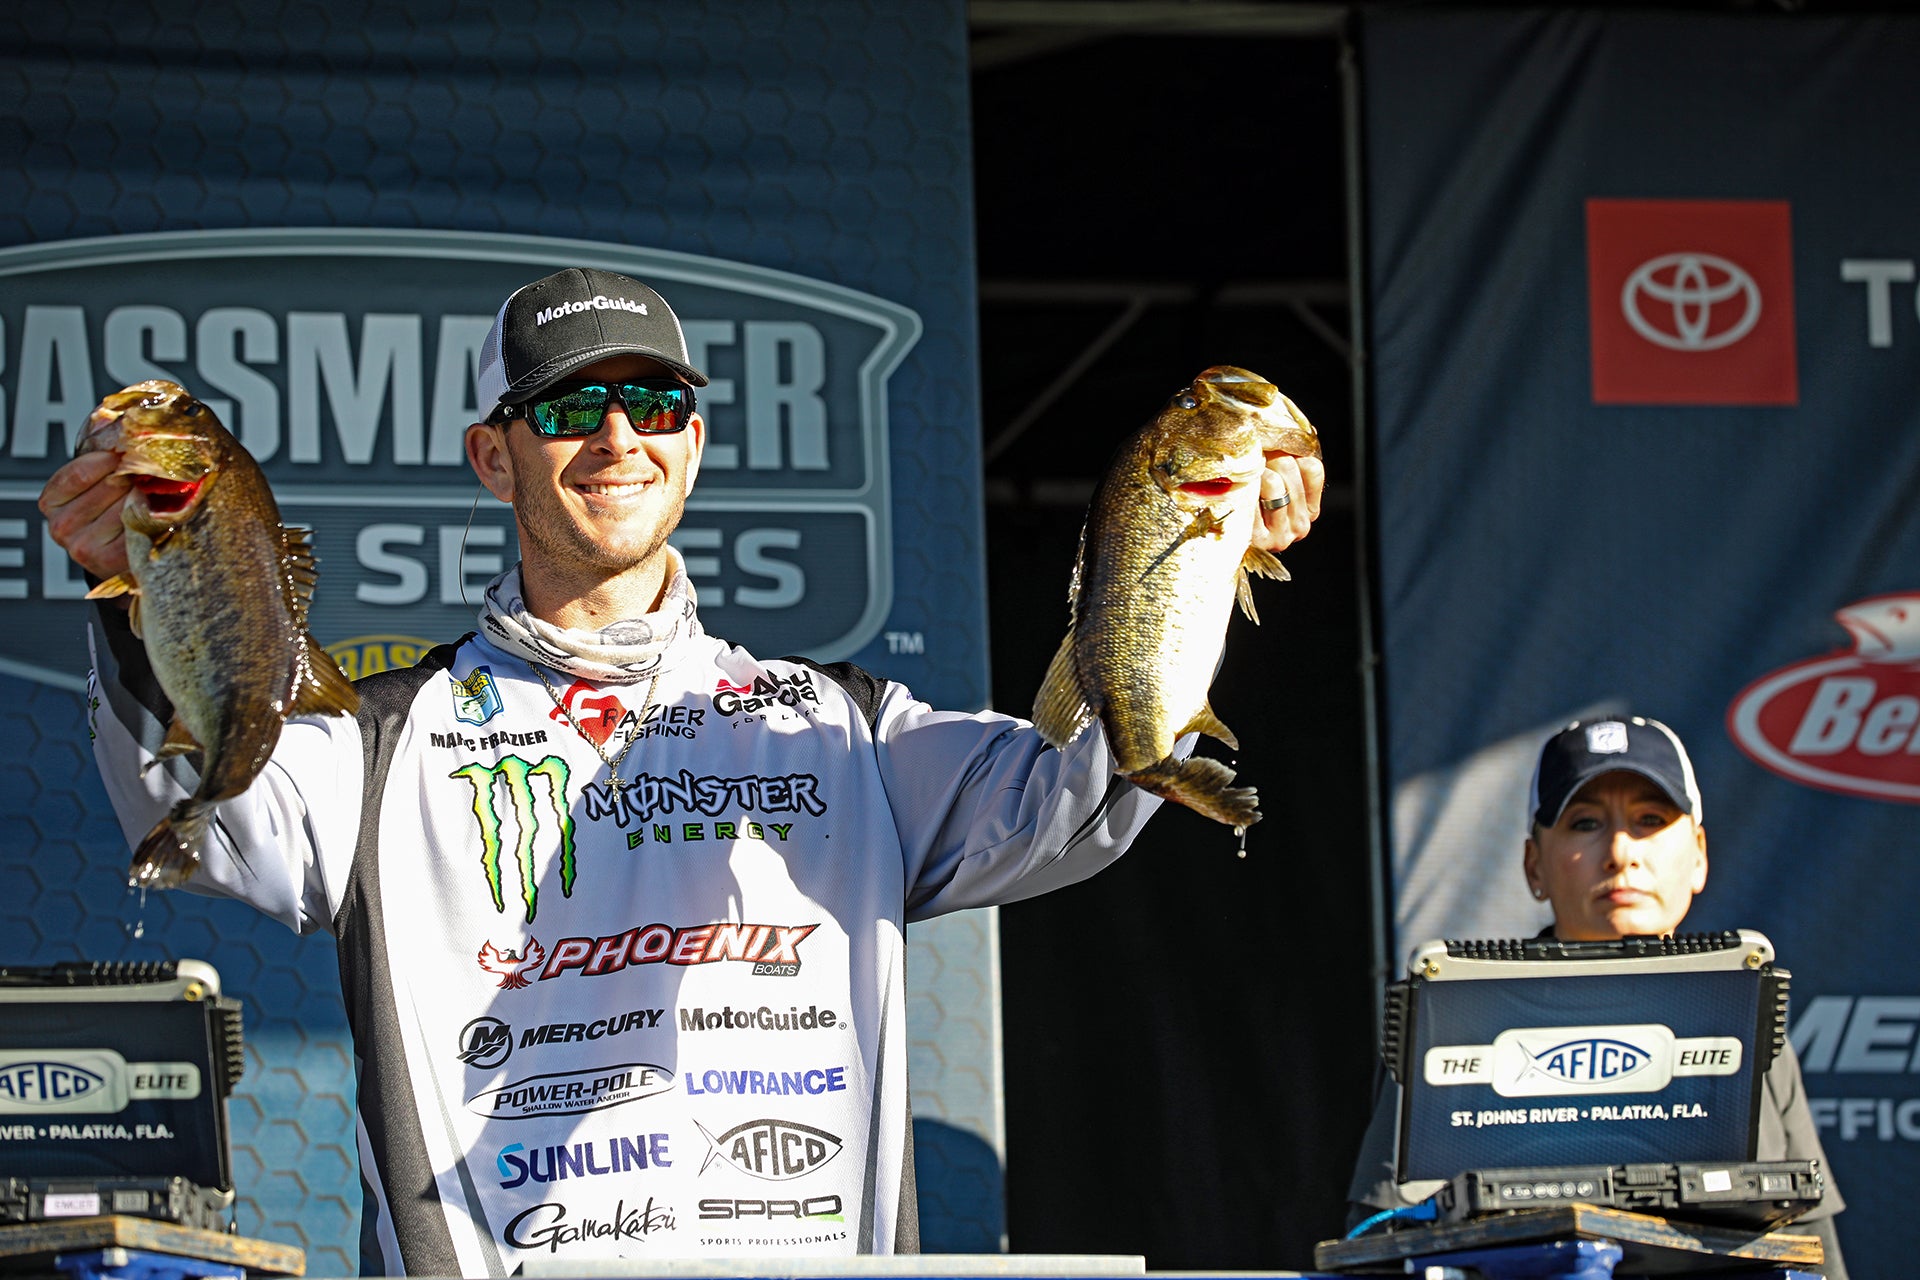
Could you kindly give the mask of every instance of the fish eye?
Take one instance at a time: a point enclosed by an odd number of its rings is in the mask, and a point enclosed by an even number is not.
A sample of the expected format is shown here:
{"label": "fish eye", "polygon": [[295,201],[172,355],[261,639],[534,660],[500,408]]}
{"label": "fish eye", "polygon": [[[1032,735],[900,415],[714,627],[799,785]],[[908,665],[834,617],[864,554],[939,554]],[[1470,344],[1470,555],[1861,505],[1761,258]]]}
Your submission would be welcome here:
{"label": "fish eye", "polygon": [[181,412],[187,417],[197,416],[202,410],[203,406],[195,401],[188,401],[182,408]]}
{"label": "fish eye", "polygon": [[1182,392],[1175,399],[1175,403],[1184,409],[1192,410],[1198,407],[1198,400],[1189,392]]}

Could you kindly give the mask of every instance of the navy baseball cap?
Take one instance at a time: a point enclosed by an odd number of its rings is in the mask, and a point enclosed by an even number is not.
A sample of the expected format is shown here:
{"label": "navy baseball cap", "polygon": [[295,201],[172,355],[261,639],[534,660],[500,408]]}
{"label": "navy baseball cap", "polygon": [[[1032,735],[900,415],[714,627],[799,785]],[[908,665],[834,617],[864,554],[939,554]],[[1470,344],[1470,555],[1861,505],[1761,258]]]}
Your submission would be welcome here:
{"label": "navy baseball cap", "polygon": [[483,420],[500,404],[523,401],[587,365],[613,355],[635,354],[658,360],[695,387],[708,385],[708,377],[690,364],[681,322],[656,291],[624,275],[593,268],[567,268],[517,289],[502,306],[482,344],[476,371],[476,406]]}
{"label": "navy baseball cap", "polygon": [[1541,827],[1553,827],[1579,789],[1603,773],[1620,770],[1641,774],[1657,784],[1674,805],[1700,823],[1702,819],[1701,797],[1691,761],[1677,734],[1657,720],[1634,716],[1577,721],[1550,737],[1544,745],[1532,779],[1530,801],[1532,820]]}

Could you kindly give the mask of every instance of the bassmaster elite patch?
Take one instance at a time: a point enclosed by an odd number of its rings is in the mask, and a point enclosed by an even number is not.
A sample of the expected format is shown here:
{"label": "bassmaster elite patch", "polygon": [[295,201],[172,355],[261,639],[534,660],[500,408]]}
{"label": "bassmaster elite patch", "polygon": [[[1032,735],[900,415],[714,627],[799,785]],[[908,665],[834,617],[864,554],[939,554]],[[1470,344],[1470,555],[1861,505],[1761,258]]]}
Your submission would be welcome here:
{"label": "bassmaster elite patch", "polygon": [[483,725],[503,710],[503,704],[489,666],[477,666],[465,680],[451,679],[455,713],[458,720],[476,725]]}
{"label": "bassmaster elite patch", "polygon": [[1680,1038],[1662,1024],[1516,1028],[1500,1033],[1490,1045],[1435,1046],[1426,1052],[1422,1077],[1428,1085],[1489,1085],[1502,1097],[1526,1097],[1659,1092],[1678,1076],[1732,1076],[1741,1069],[1743,1049],[1737,1037]]}

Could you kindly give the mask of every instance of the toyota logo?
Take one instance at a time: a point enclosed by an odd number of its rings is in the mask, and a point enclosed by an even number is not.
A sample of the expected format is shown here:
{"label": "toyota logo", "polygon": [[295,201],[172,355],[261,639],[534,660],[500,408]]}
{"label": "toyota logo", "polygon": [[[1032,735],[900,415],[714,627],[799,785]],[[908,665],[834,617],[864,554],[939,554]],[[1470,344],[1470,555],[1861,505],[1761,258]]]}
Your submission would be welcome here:
{"label": "toyota logo", "polygon": [[1730,260],[1705,253],[1684,252],[1664,255],[1642,264],[1627,279],[1621,293],[1622,314],[1637,333],[1657,345],[1679,351],[1707,351],[1723,348],[1740,340],[1754,328],[1761,314],[1761,292],[1751,275]]}

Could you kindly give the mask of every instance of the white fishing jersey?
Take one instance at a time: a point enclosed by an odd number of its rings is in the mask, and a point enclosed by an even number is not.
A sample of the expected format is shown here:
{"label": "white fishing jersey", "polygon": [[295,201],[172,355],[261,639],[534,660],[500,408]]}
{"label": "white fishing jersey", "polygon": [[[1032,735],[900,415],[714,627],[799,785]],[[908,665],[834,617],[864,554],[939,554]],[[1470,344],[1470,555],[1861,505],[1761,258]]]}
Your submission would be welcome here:
{"label": "white fishing jersey", "polygon": [[[550,672],[551,694],[525,662],[473,636],[433,651],[420,666],[362,679],[360,715],[290,721],[267,767],[247,793],[223,804],[191,888],[241,898],[298,930],[334,933],[357,1062],[366,1265],[393,1273],[506,1276],[528,1258],[888,1253],[918,1248],[907,1086],[904,924],[953,910],[1018,900],[1085,878],[1120,854],[1158,802],[1115,776],[1098,726],[1058,751],[1012,716],[940,712],[854,667],[767,660],[700,633],[674,642],[655,686],[595,685]],[[108,651],[96,652],[95,752],[128,842],[136,843],[195,782],[178,759],[149,770],[169,712],[124,621],[103,612]]]}

